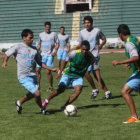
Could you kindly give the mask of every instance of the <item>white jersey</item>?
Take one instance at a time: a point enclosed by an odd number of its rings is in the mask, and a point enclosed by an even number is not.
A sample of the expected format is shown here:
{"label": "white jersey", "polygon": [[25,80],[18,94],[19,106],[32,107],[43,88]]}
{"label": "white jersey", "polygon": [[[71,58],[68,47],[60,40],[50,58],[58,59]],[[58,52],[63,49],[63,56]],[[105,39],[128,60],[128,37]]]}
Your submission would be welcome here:
{"label": "white jersey", "polygon": [[78,40],[79,44],[81,44],[83,40],[87,40],[90,44],[90,51],[94,56],[95,57],[99,56],[99,53],[98,46],[100,43],[100,39],[102,39],[102,40],[106,38],[105,36],[99,28],[94,28],[90,31],[89,31],[86,29],[84,29],[80,31]]}
{"label": "white jersey", "polygon": [[35,67],[36,69],[36,61],[39,64],[41,64],[41,56],[38,52],[36,48],[32,46],[28,46],[23,43],[20,43],[16,45],[9,49],[8,50],[5,54],[9,57],[9,56],[14,55],[16,57],[17,65],[17,73],[18,79],[25,78],[23,77],[35,76],[36,74]]}
{"label": "white jersey", "polygon": [[52,53],[54,48],[55,48],[55,44],[57,39],[57,34],[55,32],[45,33],[47,32],[43,32],[39,34],[39,42],[41,45],[41,55],[47,56],[51,56]]}
{"label": "white jersey", "polygon": [[70,41],[69,36],[66,34],[62,35],[64,34],[59,33],[58,36],[57,43],[59,43],[59,49],[57,50],[65,50],[65,52],[68,48],[67,43],[71,42]]}

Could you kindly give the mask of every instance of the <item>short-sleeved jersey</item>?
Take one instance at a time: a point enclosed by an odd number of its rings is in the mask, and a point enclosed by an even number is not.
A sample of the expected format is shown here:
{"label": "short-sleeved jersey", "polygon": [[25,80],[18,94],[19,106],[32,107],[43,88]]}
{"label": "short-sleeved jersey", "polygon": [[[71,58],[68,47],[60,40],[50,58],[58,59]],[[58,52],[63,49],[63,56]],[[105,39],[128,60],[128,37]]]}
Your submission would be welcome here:
{"label": "short-sleeved jersey", "polygon": [[45,33],[47,32],[43,32],[39,34],[39,44],[41,44],[41,55],[47,56],[51,56],[52,53],[55,46],[55,45],[57,38],[57,34],[55,32]]}
{"label": "short-sleeved jersey", "polygon": [[91,52],[88,52],[88,55],[84,56],[82,54],[81,49],[77,50],[73,50],[72,52],[70,52],[66,59],[67,62],[69,60],[70,62],[64,71],[64,75],[65,74],[72,78],[77,78],[82,77],[84,76],[86,72],[88,67],[95,62],[95,59]]}
{"label": "short-sleeved jersey", "polygon": [[64,35],[60,33],[58,34],[57,43],[59,43],[59,49],[57,50],[65,50],[66,51],[68,47],[67,44],[68,43],[70,42],[69,36],[66,34],[64,34]]}
{"label": "short-sleeved jersey", "polygon": [[[125,52],[127,57],[130,58],[135,56],[139,56],[140,58],[140,43],[138,39],[134,36],[130,36],[126,39],[125,44]],[[132,69],[133,73],[138,74],[140,74],[140,59],[139,61],[131,63],[130,64],[130,65]]]}
{"label": "short-sleeved jersey", "polygon": [[36,74],[35,67],[36,69],[36,62],[40,64],[41,64],[41,56],[38,52],[36,48],[32,46],[28,46],[23,43],[20,43],[16,45],[9,49],[8,50],[5,54],[9,57],[9,56],[14,55],[16,57],[17,65],[17,73],[18,79],[25,78],[23,77],[35,76]]}
{"label": "short-sleeved jersey", "polygon": [[105,36],[99,28],[94,28],[90,31],[89,31],[86,29],[84,29],[80,31],[78,40],[79,44],[81,44],[83,40],[87,40],[90,44],[90,51],[95,57],[99,56],[99,53],[98,46],[100,42],[100,39],[102,39],[102,40],[106,38]]}

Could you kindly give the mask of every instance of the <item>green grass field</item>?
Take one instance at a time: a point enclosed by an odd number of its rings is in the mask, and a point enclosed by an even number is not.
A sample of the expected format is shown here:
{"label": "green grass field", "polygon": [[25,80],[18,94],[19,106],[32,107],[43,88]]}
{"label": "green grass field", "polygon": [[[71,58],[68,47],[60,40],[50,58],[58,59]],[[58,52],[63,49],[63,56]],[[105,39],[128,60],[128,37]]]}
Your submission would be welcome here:
{"label": "green grass field", "polygon": [[[67,117],[64,113],[59,111],[60,106],[62,106],[73,91],[71,88],[68,89],[62,94],[53,99],[48,106],[48,110],[51,110],[51,115],[47,116],[37,113],[40,111],[38,107],[33,100],[30,101],[23,104],[23,115],[18,115],[16,111],[16,107],[14,104],[15,100],[19,99],[25,95],[26,91],[18,82],[16,75],[16,63],[14,59],[10,59],[8,63],[8,67],[5,69],[0,68],[0,128],[0,140],[140,140],[140,123],[125,124],[121,123],[126,120],[130,115],[129,109],[125,102],[120,93],[122,87],[125,82],[131,74],[131,70],[126,70],[123,65],[115,67],[110,63],[115,59],[119,60],[127,58],[122,54],[111,54],[102,54],[100,63],[102,76],[107,86],[112,93],[112,99],[108,100],[103,100],[102,97],[104,97],[104,93],[101,89],[97,98],[93,102],[90,98],[91,94],[91,88],[85,78],[83,91],[79,97],[73,104],[77,106],[78,112],[76,117]],[[47,92],[48,84],[48,79],[44,70],[42,70],[41,88],[42,100],[50,94]],[[140,115],[140,96],[133,92],[132,95],[135,102],[138,114]],[[54,86],[56,89],[58,82],[55,78],[55,72],[54,75]],[[0,64],[2,64],[2,59],[0,59]],[[95,81],[95,82],[97,86],[97,82]]]}

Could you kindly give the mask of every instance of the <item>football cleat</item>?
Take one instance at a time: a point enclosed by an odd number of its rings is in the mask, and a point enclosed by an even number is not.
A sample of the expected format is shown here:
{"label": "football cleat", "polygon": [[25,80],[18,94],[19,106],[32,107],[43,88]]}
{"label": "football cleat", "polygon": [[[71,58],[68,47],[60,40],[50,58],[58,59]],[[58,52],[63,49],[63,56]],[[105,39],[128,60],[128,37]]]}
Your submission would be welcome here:
{"label": "football cleat", "polygon": [[93,90],[92,89],[91,98],[93,101],[97,96],[99,92],[99,90],[97,89]]}
{"label": "football cleat", "polygon": [[41,111],[43,115],[49,115],[50,114],[48,110],[46,108],[42,108]]}
{"label": "football cleat", "polygon": [[140,118],[136,118],[132,116],[130,117],[129,117],[127,121],[123,122],[123,123],[127,124],[128,123],[136,122],[140,122]]}
{"label": "football cleat", "polygon": [[107,100],[111,98],[111,94],[112,95],[110,91],[107,91],[105,94],[105,95],[104,99],[108,99]]}
{"label": "football cleat", "polygon": [[16,104],[18,114],[21,114],[22,112],[22,107],[17,104],[17,101],[15,101],[15,106]]}

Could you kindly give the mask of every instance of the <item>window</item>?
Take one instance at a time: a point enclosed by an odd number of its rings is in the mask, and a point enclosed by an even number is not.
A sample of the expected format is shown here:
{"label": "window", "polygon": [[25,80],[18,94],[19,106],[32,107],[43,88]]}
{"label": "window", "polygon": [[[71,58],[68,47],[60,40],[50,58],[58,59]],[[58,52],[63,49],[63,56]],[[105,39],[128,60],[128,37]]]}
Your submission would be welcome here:
{"label": "window", "polygon": [[64,8],[62,8],[64,12],[69,13],[80,11],[90,11],[88,10],[92,9],[92,1],[94,0],[63,0],[63,2],[62,7]]}

